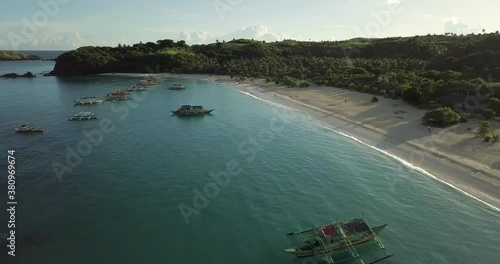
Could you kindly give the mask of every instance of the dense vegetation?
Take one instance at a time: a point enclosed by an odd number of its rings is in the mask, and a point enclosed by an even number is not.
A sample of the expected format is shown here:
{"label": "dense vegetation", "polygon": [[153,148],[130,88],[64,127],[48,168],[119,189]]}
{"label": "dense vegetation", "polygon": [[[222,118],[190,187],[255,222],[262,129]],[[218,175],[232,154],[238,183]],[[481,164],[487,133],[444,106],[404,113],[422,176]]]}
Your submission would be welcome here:
{"label": "dense vegetation", "polygon": [[443,127],[458,123],[461,119],[460,115],[448,107],[441,107],[427,112],[422,119],[422,122],[425,124],[434,125]]}
{"label": "dense vegetation", "polygon": [[40,58],[36,56],[32,55],[25,55],[25,54],[14,51],[0,51],[0,61],[11,60],[40,60]]}
{"label": "dense vegetation", "polygon": [[[311,83],[345,88],[374,94],[400,98],[416,105],[428,104],[435,99],[455,92],[472,95],[484,95],[480,98],[500,98],[500,35],[496,33],[473,35],[434,35],[377,39],[366,39],[360,38],[343,41],[303,42],[291,40],[269,43],[244,39],[201,45],[188,46],[184,41],[159,40],[155,43],[151,42],[113,47],[83,47],[58,56],[53,75],[64,75],[89,74],[117,72],[160,72],[217,74],[246,77],[258,77],[292,86],[300,86],[307,87]],[[496,113],[500,113],[499,109],[494,109]]]}
{"label": "dense vegetation", "polygon": [[483,121],[480,125],[477,131],[478,135],[483,138],[485,142],[491,142],[495,143],[500,141],[500,135],[494,133],[491,128],[489,121]]}

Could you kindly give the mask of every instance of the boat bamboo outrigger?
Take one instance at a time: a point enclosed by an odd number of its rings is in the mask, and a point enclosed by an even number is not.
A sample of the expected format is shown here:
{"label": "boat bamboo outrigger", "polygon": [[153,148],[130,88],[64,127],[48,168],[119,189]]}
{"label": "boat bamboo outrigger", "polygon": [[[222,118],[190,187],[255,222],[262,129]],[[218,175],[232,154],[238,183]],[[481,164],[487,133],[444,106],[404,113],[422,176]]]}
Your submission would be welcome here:
{"label": "boat bamboo outrigger", "polygon": [[88,112],[81,112],[79,113],[74,115],[70,117],[69,116],[69,121],[84,121],[88,120],[97,119],[97,118],[94,113]]}
{"label": "boat bamboo outrigger", "polygon": [[101,99],[94,97],[83,97],[79,99],[74,101],[75,105],[86,105],[101,104],[103,101],[103,99]]}
{"label": "boat bamboo outrigger", "polygon": [[[386,250],[384,245],[377,235],[387,226],[386,224],[372,227],[368,223],[364,217],[340,222],[337,221],[330,225],[315,227],[302,231],[289,233],[287,236],[292,237],[298,237],[303,243],[299,246],[288,248],[283,251],[301,257],[321,256],[323,260],[331,264],[354,260],[358,263],[362,264],[366,263],[370,264],[380,262],[393,256],[393,254]],[[362,252],[365,259],[360,255],[360,249],[367,252]]]}

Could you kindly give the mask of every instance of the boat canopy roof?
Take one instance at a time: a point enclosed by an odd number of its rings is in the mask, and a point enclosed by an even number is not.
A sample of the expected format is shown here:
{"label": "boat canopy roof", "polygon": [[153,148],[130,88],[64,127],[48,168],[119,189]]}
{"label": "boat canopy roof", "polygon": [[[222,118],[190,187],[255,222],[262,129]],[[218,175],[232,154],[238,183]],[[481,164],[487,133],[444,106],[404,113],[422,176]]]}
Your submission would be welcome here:
{"label": "boat canopy roof", "polygon": [[182,105],[181,108],[190,108],[197,109],[201,109],[204,107],[200,105]]}
{"label": "boat canopy roof", "polygon": [[340,223],[340,226],[347,236],[358,233],[362,233],[370,230],[370,228],[363,219],[354,219],[352,220]]}
{"label": "boat canopy roof", "polygon": [[331,225],[322,227],[319,228],[324,236],[324,237],[329,238],[335,237],[337,235],[337,231],[335,225]]}

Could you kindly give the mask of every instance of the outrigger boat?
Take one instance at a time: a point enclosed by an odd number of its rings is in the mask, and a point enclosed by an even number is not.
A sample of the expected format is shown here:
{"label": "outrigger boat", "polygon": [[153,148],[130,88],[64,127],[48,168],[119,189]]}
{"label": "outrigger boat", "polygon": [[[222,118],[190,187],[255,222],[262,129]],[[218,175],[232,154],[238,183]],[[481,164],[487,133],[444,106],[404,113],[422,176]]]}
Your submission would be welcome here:
{"label": "outrigger boat", "polygon": [[117,91],[110,93],[107,94],[106,99],[106,100],[111,101],[117,101],[115,100],[121,101],[128,100],[129,93],[127,91],[121,90],[117,90]]}
{"label": "outrigger boat", "polygon": [[74,101],[75,105],[86,105],[101,104],[103,101],[103,99],[99,99],[95,97],[83,97],[79,99]]}
{"label": "outrigger boat", "polygon": [[37,126],[22,125],[16,129],[15,133],[26,133],[39,132],[43,132],[43,129],[41,127]]}
{"label": "outrigger boat", "polygon": [[111,95],[130,95],[127,91],[123,90],[117,90],[113,92],[107,94],[108,96]]}
{"label": "outrigger boat", "polygon": [[144,80],[143,80],[137,83],[136,85],[141,87],[155,85],[157,83],[156,79],[155,79],[151,77]]}
{"label": "outrigger boat", "polygon": [[98,119],[97,118],[94,113],[88,112],[81,112],[79,113],[74,115],[70,117],[69,116],[69,121],[82,121],[94,119]]}
{"label": "outrigger boat", "polygon": [[185,88],[186,87],[182,84],[173,84],[167,89],[174,90],[184,90]]}
{"label": "outrigger boat", "polygon": [[133,91],[144,91],[147,89],[143,86],[139,86],[135,85],[127,89],[128,92]]}
{"label": "outrigger boat", "polygon": [[[379,262],[393,256],[393,254],[386,250],[382,242],[377,235],[387,226],[386,224],[373,227],[369,225],[364,217],[350,220],[339,222],[324,226],[315,227],[301,231],[287,234],[287,236],[292,237],[298,236],[302,243],[300,246],[289,248],[283,251],[301,257],[310,257],[319,255],[328,263],[337,263],[352,260],[362,264],[366,263],[356,249],[370,247],[373,249],[375,245],[379,248],[363,254],[366,255],[370,254],[375,259],[369,260],[370,264]],[[341,255],[347,256],[347,258],[339,259]]]}
{"label": "outrigger boat", "polygon": [[208,114],[212,114],[210,113],[216,109],[207,110],[203,108],[203,106],[182,105],[182,106],[175,111],[170,111],[174,114],[172,115],[181,116],[202,116]]}

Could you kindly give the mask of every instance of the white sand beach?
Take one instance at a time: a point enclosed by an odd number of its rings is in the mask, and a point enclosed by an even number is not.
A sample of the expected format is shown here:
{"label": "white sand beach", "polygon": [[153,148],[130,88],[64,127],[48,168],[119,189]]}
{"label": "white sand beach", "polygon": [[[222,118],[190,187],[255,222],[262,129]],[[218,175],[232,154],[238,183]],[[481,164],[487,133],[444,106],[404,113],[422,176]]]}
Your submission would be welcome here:
{"label": "white sand beach", "polygon": [[[236,77],[232,79],[228,76],[202,75],[174,75],[178,77],[195,78],[222,82],[232,84],[239,89],[255,92],[259,91],[270,95],[278,100],[286,100],[307,111],[311,111],[324,122],[331,125],[336,130],[356,138],[367,144],[377,148],[425,170],[429,176],[435,176],[437,180],[450,185],[496,208],[500,208],[500,143],[486,143],[475,134],[481,120],[475,119],[446,128],[432,128],[428,132],[428,127],[421,124],[420,120],[426,111],[412,106],[402,101],[385,98],[378,96],[379,102],[371,102],[373,95],[331,87],[313,86],[305,88],[291,88],[279,86],[272,82],[267,83],[262,79],[248,79],[242,82],[237,82]],[[492,128],[496,134],[500,134],[500,121],[491,121]]]}

